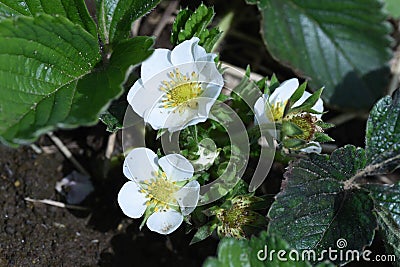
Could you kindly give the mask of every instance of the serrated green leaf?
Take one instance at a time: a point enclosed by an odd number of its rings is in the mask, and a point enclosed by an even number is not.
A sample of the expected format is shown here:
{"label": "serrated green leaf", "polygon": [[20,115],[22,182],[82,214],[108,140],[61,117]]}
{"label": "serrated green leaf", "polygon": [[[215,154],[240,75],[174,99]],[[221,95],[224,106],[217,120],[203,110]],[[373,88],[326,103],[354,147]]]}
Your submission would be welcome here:
{"label": "serrated green leaf", "polygon": [[127,71],[130,66],[135,66],[150,56],[153,51],[152,46],[154,42],[152,37],[139,36],[125,41],[118,44],[115,49],[106,68],[97,70],[87,75],[78,81],[76,91],[72,100],[70,113],[63,123],[72,125],[83,124],[92,124],[98,121],[99,113],[103,112],[111,100],[120,96],[123,91],[123,84],[127,77]]}
{"label": "serrated green leaf", "polygon": [[[299,267],[312,266],[308,261],[297,261],[290,258],[288,254],[292,250],[288,243],[274,235],[267,234],[266,232],[261,232],[258,238],[254,236],[249,240],[239,240],[231,238],[225,238],[221,240],[218,246],[217,257],[210,257],[204,262],[203,267],[226,267],[224,266],[238,267],[251,266],[251,267],[274,266],[284,267],[288,266],[293,267]],[[279,260],[276,252],[281,250],[286,252],[286,256],[282,257],[287,259],[287,261]],[[332,264],[326,263],[319,265],[319,267],[326,266],[333,266]],[[275,254],[273,252],[271,257],[271,250],[274,250]],[[266,251],[268,255],[264,255]]]}
{"label": "serrated green leaf", "polygon": [[368,189],[376,204],[376,210],[378,221],[379,226],[382,233],[386,248],[388,253],[396,256],[396,261],[395,266],[400,266],[400,197],[400,184],[389,185],[375,184],[368,184],[363,187]]}
{"label": "serrated green leaf", "polygon": [[185,24],[189,18],[193,13],[193,11],[192,11],[187,8],[186,9],[180,10],[178,13],[172,26],[171,37],[171,39],[170,40],[173,45],[177,45],[178,43],[178,36],[180,31],[184,29]]}
{"label": "serrated green leaf", "polygon": [[[361,252],[364,247],[371,244],[374,236],[374,231],[377,226],[376,218],[373,212],[374,206],[373,200],[366,191],[352,184],[352,178],[365,168],[366,160],[365,154],[363,149],[348,145],[333,152],[330,157],[326,155],[313,154],[309,155],[309,159],[301,159],[291,164],[288,170],[284,175],[285,179],[282,185],[282,190],[278,195],[268,214],[271,220],[269,227],[269,232],[276,234],[286,240],[293,247],[298,250],[313,249],[318,253],[330,247],[336,248],[336,241],[342,238],[347,241],[346,250],[356,250]],[[336,265],[345,263],[344,259],[337,259]]]}
{"label": "serrated green leaf", "polygon": [[[382,232],[385,243],[386,250],[388,254],[392,255],[396,258],[392,260],[395,266],[400,266],[400,225],[394,221],[391,213],[383,208],[377,208],[377,212],[378,222],[379,223],[381,232]],[[388,257],[388,255],[385,256]]]}
{"label": "serrated green leaf", "polygon": [[213,28],[208,31],[207,27],[211,22],[214,16],[214,10],[212,7],[208,7],[202,4],[193,12],[187,9],[181,10],[178,14],[174,23],[172,27],[171,38],[171,42],[174,46],[178,44],[193,37],[199,37],[199,44],[205,48],[207,52],[211,52],[212,49],[217,42],[221,35],[221,32],[217,28]]}
{"label": "serrated green leaf", "polygon": [[201,4],[193,13],[189,18],[185,24],[184,31],[181,31],[178,36],[179,42],[189,39],[194,36],[198,36],[199,37],[202,32],[211,22],[214,16],[214,9],[211,7],[207,7],[203,4]]}
{"label": "serrated green leaf", "polygon": [[393,95],[393,97],[387,96],[380,100],[371,111],[367,122],[366,137],[366,153],[369,164],[375,166],[371,169],[370,174],[388,173],[399,167],[400,163],[400,90],[396,90]]}
{"label": "serrated green leaf", "polygon": [[400,225],[400,184],[390,185],[372,184],[368,184],[364,186],[370,191],[373,198],[377,204],[386,209],[390,212],[393,218],[398,225]]}
{"label": "serrated green leaf", "polygon": [[201,45],[207,52],[211,52],[218,41],[222,34],[222,33],[219,29],[215,28],[213,28],[209,30],[205,29],[202,32],[199,37],[200,39],[199,45]]}
{"label": "serrated green leaf", "polygon": [[275,59],[289,66],[300,74],[311,78],[310,87],[314,90],[325,86],[323,97],[329,103],[340,107],[369,109],[378,98],[382,96],[388,82],[387,78],[389,71],[387,64],[391,57],[390,25],[385,21],[386,17],[382,11],[381,0],[357,0],[347,1],[325,0],[320,1],[298,0],[259,0],[258,6],[263,18],[261,23],[264,41],[269,51]]}
{"label": "serrated green leaf", "polygon": [[96,38],[63,17],[52,17],[48,15],[41,15],[35,18],[29,17],[20,17],[14,20],[8,19],[0,22],[0,63],[1,67],[0,78],[2,90],[0,90],[0,135],[9,143],[22,143],[24,139],[32,140],[51,125],[56,125],[65,119],[69,114],[77,82],[80,78],[89,73],[100,58],[99,50]]}
{"label": "serrated green leaf", "polygon": [[137,19],[143,16],[157,5],[161,0],[102,0],[99,5],[98,10],[98,24],[100,36],[105,44],[117,43],[127,38],[131,28],[131,24]]}
{"label": "serrated green leaf", "polygon": [[123,69],[127,69],[130,67],[134,67],[141,63],[141,59],[145,59],[149,57],[154,51],[148,49],[153,45],[154,41],[154,37],[137,36],[137,37],[121,41],[114,47],[112,55],[110,59],[110,65],[117,66]]}
{"label": "serrated green leaf", "polygon": [[26,0],[0,0],[0,20],[15,16],[25,15],[26,16],[34,16],[41,13],[52,15],[60,15],[66,17],[74,23],[81,26],[92,35],[97,37],[97,33],[96,26],[87,9],[84,0],[54,0],[48,1]]}
{"label": "serrated green leaf", "polygon": [[[124,81],[126,70],[112,64],[106,69],[99,69],[92,73],[93,67],[100,61],[100,55],[97,39],[64,17],[52,17],[48,15],[41,15],[36,17],[20,17],[15,20],[8,19],[0,22],[0,61],[2,68],[0,74],[0,81],[3,88],[0,92],[0,135],[3,142],[10,144],[21,144],[33,141],[41,134],[57,127],[68,128],[92,124],[96,122],[100,113],[111,99],[119,95],[123,89],[119,86]],[[138,55],[138,60],[142,57]]]}

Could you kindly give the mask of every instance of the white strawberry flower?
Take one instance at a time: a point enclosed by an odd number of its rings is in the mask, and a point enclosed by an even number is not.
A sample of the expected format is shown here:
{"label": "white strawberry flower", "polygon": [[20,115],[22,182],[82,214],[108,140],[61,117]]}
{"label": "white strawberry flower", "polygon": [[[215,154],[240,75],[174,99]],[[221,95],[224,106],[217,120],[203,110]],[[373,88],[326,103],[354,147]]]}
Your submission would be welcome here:
{"label": "white strawberry flower", "polygon": [[183,42],[174,48],[172,51],[167,49],[155,49],[154,53],[146,60],[142,63],[141,70],[141,78],[135,82],[128,94],[127,99],[133,110],[139,115],[156,130],[166,128],[171,132],[180,130],[188,126],[203,122],[207,119],[211,108],[220,93],[223,86],[223,78],[221,74],[218,70],[214,61],[216,55],[212,53],[207,53],[204,48],[198,45],[199,40],[196,36],[191,39]]}
{"label": "white strawberry flower", "polygon": [[195,208],[199,199],[200,186],[198,182],[189,180],[193,175],[194,169],[190,162],[185,158],[178,154],[170,154],[158,159],[157,155],[149,149],[145,148],[136,148],[131,151],[126,158],[124,164],[123,171],[126,177],[132,181],[125,182],[118,195],[118,202],[125,215],[132,218],[141,218],[146,212],[146,225],[152,231],[162,234],[168,234],[174,231],[180,226],[183,221],[183,217],[191,213]]}
{"label": "white strawberry flower", "polygon": [[[293,78],[281,83],[279,87],[275,89],[271,95],[265,94],[257,100],[254,106],[256,122],[261,125],[261,124],[280,123],[284,118],[284,113],[285,107],[290,98],[299,86],[299,82],[297,78]],[[312,108],[315,111],[319,114],[311,114],[318,119],[321,119],[322,114],[324,111],[323,102],[320,97]],[[314,152],[319,153],[321,152],[321,147],[319,143],[311,141],[313,142],[309,142],[309,146],[299,150],[308,153]],[[293,108],[300,106],[303,102],[312,95],[310,93],[305,91],[301,98],[293,104]]]}
{"label": "white strawberry flower", "polygon": [[[280,84],[280,86],[274,90],[274,92],[270,95],[265,94],[257,100],[254,107],[255,111],[256,118],[259,124],[266,123],[276,122],[280,122],[283,118],[285,106],[290,98],[299,86],[298,78],[293,78]],[[318,99],[317,103],[311,108],[321,114],[312,114],[319,119],[321,118],[324,109],[322,99]],[[308,92],[306,90],[300,99],[294,103],[293,107],[300,106],[307,98],[312,95]],[[267,112],[266,107],[267,102],[268,103],[270,112]]]}

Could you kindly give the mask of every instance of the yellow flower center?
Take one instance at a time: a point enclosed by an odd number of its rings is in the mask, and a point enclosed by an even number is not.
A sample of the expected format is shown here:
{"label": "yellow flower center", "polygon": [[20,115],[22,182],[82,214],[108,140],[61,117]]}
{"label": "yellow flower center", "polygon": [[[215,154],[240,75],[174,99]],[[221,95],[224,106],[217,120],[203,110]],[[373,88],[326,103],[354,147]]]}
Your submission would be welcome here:
{"label": "yellow flower center", "polygon": [[186,108],[197,108],[198,104],[196,100],[201,94],[203,91],[201,87],[201,83],[198,80],[198,75],[194,72],[191,73],[191,76],[183,75],[180,72],[177,67],[174,71],[169,73],[170,81],[162,81],[163,85],[159,89],[167,93],[162,102],[164,108],[174,108],[178,107],[179,112],[181,112]]}
{"label": "yellow flower center", "polygon": [[268,118],[272,121],[279,121],[283,118],[284,112],[285,107],[287,103],[287,101],[283,101],[285,102],[278,102],[274,104],[270,104],[270,112],[267,112],[267,114]]}
{"label": "yellow flower center", "polygon": [[169,180],[166,175],[164,171],[159,171],[155,174],[156,178],[151,180],[147,180],[143,182],[141,192],[145,194],[147,199],[146,206],[154,206],[154,211],[161,209],[168,209],[172,205],[176,205],[177,203],[175,196],[175,193],[181,188],[175,184],[177,183]]}

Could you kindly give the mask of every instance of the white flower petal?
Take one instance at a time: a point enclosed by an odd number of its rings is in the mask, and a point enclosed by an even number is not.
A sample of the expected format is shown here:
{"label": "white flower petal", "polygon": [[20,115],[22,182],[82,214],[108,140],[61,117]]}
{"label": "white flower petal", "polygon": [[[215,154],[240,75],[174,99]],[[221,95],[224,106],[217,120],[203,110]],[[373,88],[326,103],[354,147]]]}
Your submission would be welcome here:
{"label": "white flower petal", "polygon": [[308,144],[314,144],[311,146],[309,146],[305,148],[300,149],[300,151],[307,153],[316,153],[320,154],[322,152],[322,148],[320,144],[317,142],[311,142]]}
{"label": "white flower petal", "polygon": [[[127,156],[124,162],[124,166],[127,166],[131,176],[127,178],[133,179],[132,178],[138,182],[150,179],[150,178],[154,177],[154,172],[157,172],[159,168],[157,164],[158,158],[156,154],[151,150],[147,148],[139,147],[141,148],[136,148],[131,151]],[[125,168],[124,174],[127,172]]]}
{"label": "white flower petal", "polygon": [[169,108],[168,109],[161,107],[153,107],[155,108],[147,109],[143,117],[145,122],[150,124],[154,130],[156,130],[164,128],[168,128],[168,125],[172,123],[174,125],[173,119],[171,117],[170,119],[173,109]]}
{"label": "white flower petal", "polygon": [[118,194],[118,202],[124,214],[132,218],[140,218],[144,213],[147,207],[145,203],[147,200],[144,194],[140,192],[140,189],[136,182],[130,181],[125,183]]}
{"label": "white flower petal", "polygon": [[[306,91],[305,91],[301,98],[297,101],[296,102],[293,106],[294,107],[300,106],[300,105],[304,103],[304,101],[312,95],[312,94]],[[318,112],[322,112],[321,113],[324,111],[323,102],[321,98],[320,98],[312,108],[313,109]],[[320,119],[322,116],[322,114],[312,114],[314,115],[318,118]]]}
{"label": "white flower petal", "polygon": [[265,124],[267,124],[272,123],[267,115],[266,104],[268,96],[266,95],[261,96],[256,102],[254,106],[255,119],[255,123],[260,125]]}
{"label": "white flower petal", "polygon": [[163,211],[158,211],[153,213],[148,219],[146,223],[147,227],[152,231],[162,234],[166,235],[171,233],[177,229],[181,224],[183,222],[183,218],[182,214],[174,210],[170,209],[169,210]]}
{"label": "white flower petal", "polygon": [[169,154],[159,159],[158,163],[162,169],[166,174],[169,180],[174,181],[180,181],[188,179],[192,177],[193,175],[194,169],[192,165],[186,158],[181,155],[177,154]]}
{"label": "white flower petal", "polygon": [[153,79],[148,81],[144,85],[142,79],[138,79],[129,91],[127,98],[128,102],[132,108],[139,116],[144,117],[145,112],[150,109],[156,107],[162,98],[165,93],[160,90],[161,83],[158,79]]}
{"label": "white flower petal", "polygon": [[196,207],[199,199],[200,185],[197,181],[191,181],[183,187],[177,192],[176,193],[176,198],[179,205],[182,213],[184,216],[190,214]]}
{"label": "white flower petal", "polygon": [[173,66],[170,59],[171,55],[171,51],[167,49],[155,49],[155,50],[151,56],[142,63],[141,70],[141,80],[142,78],[144,84],[146,84],[148,80],[152,79],[155,76],[169,68]]}
{"label": "white flower petal", "polygon": [[194,37],[189,40],[187,40],[175,47],[171,53],[171,61],[175,67],[182,64],[194,62],[197,58],[201,58],[206,56],[207,54],[205,50],[201,47],[198,45],[199,39],[200,38]]}
{"label": "white flower petal", "polygon": [[[203,122],[207,120],[209,111],[213,103],[205,107],[204,101],[210,102],[210,99],[201,98],[197,98],[197,107],[192,108],[183,106],[176,108],[171,112],[167,114],[164,117],[160,116],[162,112],[155,110],[153,113],[155,114],[149,114],[148,119],[150,123],[150,120],[152,125],[160,125],[160,128],[167,128],[170,132],[174,132],[182,129],[188,126]],[[157,111],[160,115],[157,118]]]}
{"label": "white flower petal", "polygon": [[130,180],[134,180],[134,178],[131,173],[128,166],[127,162],[125,159],[123,166],[123,173],[125,176],[126,177]]}
{"label": "white flower petal", "polygon": [[269,99],[269,103],[274,104],[278,103],[279,102],[284,102],[288,100],[293,94],[299,86],[299,82],[295,77],[291,79],[284,82],[277,88],[275,90],[270,96]]}

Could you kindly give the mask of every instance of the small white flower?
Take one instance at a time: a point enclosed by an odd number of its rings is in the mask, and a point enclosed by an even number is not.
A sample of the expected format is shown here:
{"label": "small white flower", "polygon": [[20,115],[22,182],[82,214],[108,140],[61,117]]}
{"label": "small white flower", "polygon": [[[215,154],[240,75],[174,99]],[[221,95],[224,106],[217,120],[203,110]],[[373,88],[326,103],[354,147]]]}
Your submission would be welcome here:
{"label": "small white flower", "polygon": [[137,80],[128,93],[127,100],[135,112],[139,115],[156,130],[166,128],[171,132],[180,130],[188,126],[203,122],[207,119],[211,108],[221,91],[223,84],[223,78],[218,70],[214,61],[216,55],[211,53],[207,53],[204,48],[198,45],[199,40],[196,36],[191,39],[183,42],[177,46],[171,51],[167,49],[155,49],[154,53],[145,61],[141,65],[141,78]]}
{"label": "small white flower", "polygon": [[[257,122],[260,124],[275,122],[280,122],[283,118],[285,106],[290,98],[299,86],[299,82],[295,77],[282,83],[270,96],[266,94],[259,98],[256,102],[254,108]],[[323,113],[323,103],[322,99],[318,99],[317,103],[311,108],[319,113]],[[311,94],[308,92],[304,92],[303,96],[292,106],[295,107],[300,106]],[[312,114],[319,119],[323,116],[320,114]],[[266,102],[269,106],[269,113],[266,109]]]}
{"label": "small white flower", "polygon": [[176,230],[181,224],[183,220],[183,216],[190,214],[195,208],[199,199],[200,184],[196,181],[188,181],[193,175],[194,169],[190,162],[185,158],[178,154],[170,154],[158,159],[157,155],[149,149],[145,148],[136,148],[131,151],[125,159],[123,171],[126,177],[131,180],[123,185],[118,195],[118,202],[124,214],[132,218],[140,218],[147,210],[153,213],[148,218],[146,223],[148,228],[153,231],[163,234],[168,234]]}
{"label": "small white flower", "polygon": [[[265,94],[257,100],[254,106],[256,122],[261,125],[271,123],[280,122],[285,118],[283,118],[285,106],[290,98],[299,86],[299,81],[295,78],[293,78],[284,82],[270,95]],[[310,141],[307,147],[300,149],[300,151],[307,153],[320,153],[322,149],[318,142]],[[311,114],[320,120],[324,110],[323,106],[323,102],[321,98],[315,103],[315,105],[311,108],[321,114]],[[304,103],[307,98],[311,96],[310,93],[305,91],[299,100],[294,103],[293,107],[297,107]],[[275,136],[273,132],[270,132],[271,136]],[[269,108],[270,109],[266,108],[268,103]]]}

